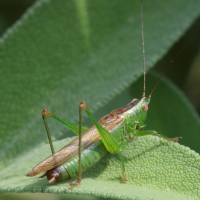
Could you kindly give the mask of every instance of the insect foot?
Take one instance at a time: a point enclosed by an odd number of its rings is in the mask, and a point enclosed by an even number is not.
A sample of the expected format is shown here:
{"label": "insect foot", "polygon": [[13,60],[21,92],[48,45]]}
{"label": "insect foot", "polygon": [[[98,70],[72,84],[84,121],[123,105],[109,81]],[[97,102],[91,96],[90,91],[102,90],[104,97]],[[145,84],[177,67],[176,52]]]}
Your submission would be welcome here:
{"label": "insect foot", "polygon": [[123,180],[121,180],[125,183],[128,181],[125,175],[125,172],[122,173],[123,177]]}
{"label": "insect foot", "polygon": [[183,138],[181,137],[177,137],[173,138],[169,138],[166,140],[171,141],[173,141],[178,142],[180,138],[181,139]]}
{"label": "insect foot", "polygon": [[79,183],[82,181],[78,181],[75,183],[70,182],[69,184],[71,187],[75,187],[81,184]]}

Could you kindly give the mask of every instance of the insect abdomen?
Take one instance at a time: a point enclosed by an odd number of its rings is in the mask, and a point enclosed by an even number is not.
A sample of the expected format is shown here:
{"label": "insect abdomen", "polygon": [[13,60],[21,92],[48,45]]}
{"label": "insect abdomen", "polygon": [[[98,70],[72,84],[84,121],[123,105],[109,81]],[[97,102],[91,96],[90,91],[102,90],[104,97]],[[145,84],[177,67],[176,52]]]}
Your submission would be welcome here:
{"label": "insect abdomen", "polygon": [[[49,183],[54,182],[58,182],[64,180],[70,179],[78,175],[78,168],[79,170],[78,161],[79,159],[77,154],[69,160],[61,165],[61,166],[55,168],[48,171],[42,176],[41,177],[47,176],[48,181]],[[81,156],[81,165],[82,171],[84,171],[88,168],[92,166],[105,156],[109,153],[108,152],[101,140],[100,140],[95,143],[94,143],[86,149],[82,151]]]}

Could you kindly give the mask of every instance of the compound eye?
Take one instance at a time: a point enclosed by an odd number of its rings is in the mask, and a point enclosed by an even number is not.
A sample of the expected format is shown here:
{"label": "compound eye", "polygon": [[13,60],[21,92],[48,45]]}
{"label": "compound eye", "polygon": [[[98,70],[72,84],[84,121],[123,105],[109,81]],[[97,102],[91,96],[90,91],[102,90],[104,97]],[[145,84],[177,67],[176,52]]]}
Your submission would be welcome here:
{"label": "compound eye", "polygon": [[145,113],[148,109],[148,105],[147,104],[143,104],[142,107],[143,111],[145,111]]}

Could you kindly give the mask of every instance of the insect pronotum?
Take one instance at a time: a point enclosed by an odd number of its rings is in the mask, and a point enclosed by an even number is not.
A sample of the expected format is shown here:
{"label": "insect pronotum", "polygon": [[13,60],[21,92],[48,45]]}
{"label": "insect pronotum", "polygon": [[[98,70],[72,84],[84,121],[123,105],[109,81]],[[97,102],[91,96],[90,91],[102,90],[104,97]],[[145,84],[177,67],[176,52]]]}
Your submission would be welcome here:
{"label": "insect pronotum", "polygon": [[[125,184],[127,181],[125,170],[125,166],[121,152],[126,146],[128,140],[132,140],[134,136],[157,135],[155,136],[161,137],[169,141],[177,141],[182,137],[171,138],[167,138],[164,136],[153,130],[141,130],[144,126],[145,121],[152,93],[161,78],[176,58],[190,41],[181,49],[164,71],[152,89],[148,97],[145,97],[145,56],[144,45],[142,0],[141,1],[141,18],[142,36],[143,56],[144,78],[144,85],[142,97],[139,99],[133,99],[129,104],[122,108],[113,111],[109,114],[104,116],[97,121],[93,117],[85,102],[81,102],[79,105],[79,124],[70,123],[61,119],[46,109],[43,109],[42,116],[46,129],[52,153],[52,155],[37,165],[26,175],[31,177],[41,173],[46,172],[40,177],[42,178],[46,176],[49,183],[58,182],[64,180],[70,179],[78,175],[77,183],[70,183],[70,186],[75,187],[81,183],[81,176],[82,172],[97,162],[109,153],[119,153],[122,167],[122,180]],[[46,115],[50,116],[64,124],[79,136],[60,150],[55,153],[46,119]],[[82,110],[84,109],[94,125],[89,128],[82,125],[81,120]],[[190,40],[199,32],[198,31]]]}

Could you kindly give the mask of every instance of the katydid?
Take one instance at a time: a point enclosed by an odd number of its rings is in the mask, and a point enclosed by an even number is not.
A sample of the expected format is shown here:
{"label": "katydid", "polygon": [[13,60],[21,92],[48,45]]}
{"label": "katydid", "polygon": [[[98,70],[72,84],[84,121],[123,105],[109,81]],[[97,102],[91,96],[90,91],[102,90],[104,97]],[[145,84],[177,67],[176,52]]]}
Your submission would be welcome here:
{"label": "katydid", "polygon": [[[122,180],[125,184],[127,181],[125,170],[125,163],[123,162],[122,151],[127,146],[127,141],[132,140],[136,136],[154,135],[165,139],[169,141],[177,141],[182,137],[171,138],[167,138],[164,136],[153,130],[140,130],[145,126],[144,123],[146,118],[151,96],[156,86],[161,78],[174,60],[185,47],[183,47],[163,72],[151,91],[148,97],[145,97],[145,59],[144,46],[143,25],[142,2],[141,5],[141,18],[142,36],[143,56],[144,78],[144,87],[142,97],[139,99],[133,99],[131,103],[120,109],[115,110],[96,121],[92,115],[85,102],[81,102],[79,105],[79,124],[70,123],[61,119],[46,109],[43,109],[42,114],[52,153],[52,155],[34,167],[27,175],[31,177],[39,174],[45,172],[40,178],[47,176],[48,182],[52,183],[70,179],[78,175],[77,183],[70,183],[70,186],[75,187],[81,183],[81,173],[96,163],[109,153],[119,153],[122,166]],[[69,127],[72,131],[79,136],[60,150],[55,153],[46,119],[46,115],[50,116]],[[82,110],[84,109],[94,125],[89,128],[82,125],[81,120]]]}

